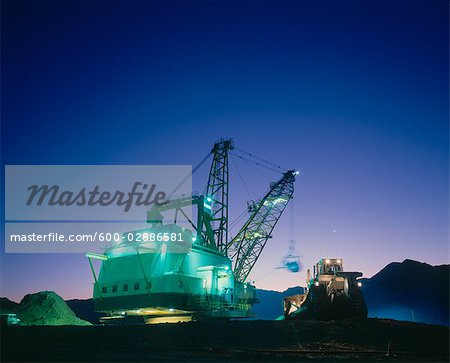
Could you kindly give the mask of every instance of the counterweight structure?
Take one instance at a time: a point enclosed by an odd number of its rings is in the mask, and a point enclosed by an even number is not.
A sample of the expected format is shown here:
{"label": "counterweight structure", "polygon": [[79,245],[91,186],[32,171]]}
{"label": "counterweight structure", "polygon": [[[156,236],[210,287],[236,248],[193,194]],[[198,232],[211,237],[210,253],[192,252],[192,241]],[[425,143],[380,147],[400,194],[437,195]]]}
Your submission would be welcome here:
{"label": "counterweight structure", "polygon": [[[147,216],[148,228],[127,233],[173,233],[193,243],[188,249],[168,247],[163,241],[129,242],[111,246],[102,255],[87,253],[94,279],[93,297],[97,311],[103,313],[102,323],[120,323],[133,321],[141,323],[173,322],[215,318],[239,318],[252,317],[251,307],[256,303],[255,288],[247,279],[271,235],[275,226],[293,195],[295,178],[298,172],[294,170],[285,171],[279,180],[270,184],[269,191],[249,209],[250,215],[234,238],[229,240],[228,204],[229,200],[229,175],[228,156],[234,146],[231,140],[222,140],[214,145],[211,154],[213,158],[205,194],[171,199],[162,206],[153,206]],[[92,263],[93,258],[102,259],[99,275],[95,273]],[[181,215],[188,220],[188,227],[182,226],[176,220]],[[192,208],[195,212],[190,219],[184,208]],[[165,216],[169,212],[175,216],[173,221],[167,222]]]}

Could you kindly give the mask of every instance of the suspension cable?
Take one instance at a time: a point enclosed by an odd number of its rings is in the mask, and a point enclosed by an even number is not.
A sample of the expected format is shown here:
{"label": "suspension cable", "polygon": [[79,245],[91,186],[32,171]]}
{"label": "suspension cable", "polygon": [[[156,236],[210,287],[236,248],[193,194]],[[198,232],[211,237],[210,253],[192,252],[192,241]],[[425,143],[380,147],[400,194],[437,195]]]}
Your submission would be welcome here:
{"label": "suspension cable", "polygon": [[257,165],[261,167],[269,170],[273,172],[279,173],[282,171],[274,169],[262,164],[258,162],[244,157],[240,155],[236,155],[236,157],[241,158],[239,159],[246,160],[248,162],[250,162]]}
{"label": "suspension cable", "polygon": [[[258,173],[262,175],[267,181],[272,182],[272,180],[260,169],[256,167],[248,161],[246,160],[241,158],[241,160],[244,160],[247,165]],[[238,157],[237,155],[236,157]]]}
{"label": "suspension cable", "polygon": [[237,164],[236,163],[234,159],[234,156],[230,155],[231,157],[232,164],[233,164],[242,183],[243,184],[246,191],[250,199],[253,199],[246,182],[245,181],[241,174]]}
{"label": "suspension cable", "polygon": [[246,209],[235,219],[234,219],[230,225],[230,230],[234,228],[243,218],[247,213],[247,209]]}
{"label": "suspension cable", "polygon": [[289,227],[290,239],[295,241],[296,240],[295,231],[295,205],[294,201],[291,201],[289,208],[290,216],[290,225]]}
{"label": "suspension cable", "polygon": [[211,155],[210,151],[200,162],[199,164],[192,169],[192,173],[188,174],[174,189],[168,196],[167,199],[170,199],[176,192],[192,175],[193,174],[202,166]]}
{"label": "suspension cable", "polygon": [[275,164],[264,159],[253,154],[238,148],[235,148],[235,150],[242,153],[248,155],[246,156],[252,157],[265,163],[271,166],[281,170],[284,172],[288,171],[288,169]]}

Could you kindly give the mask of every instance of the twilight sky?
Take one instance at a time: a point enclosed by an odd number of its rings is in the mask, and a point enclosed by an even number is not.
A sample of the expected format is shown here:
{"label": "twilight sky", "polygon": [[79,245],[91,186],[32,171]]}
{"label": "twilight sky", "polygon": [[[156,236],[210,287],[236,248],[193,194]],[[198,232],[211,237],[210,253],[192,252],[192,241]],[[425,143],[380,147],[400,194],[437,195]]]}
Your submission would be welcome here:
{"label": "twilight sky", "polygon": [[[6,164],[197,164],[220,137],[233,137],[236,146],[283,166],[300,169],[294,201],[283,216],[251,276],[259,288],[283,290],[291,286],[305,284],[305,270],[322,257],[343,257],[347,270],[358,270],[370,277],[388,263],[409,258],[433,264],[449,264],[448,215],[449,138],[448,1],[196,1],[33,1],[7,0],[2,2],[2,108],[2,174]],[[20,300],[26,293],[52,289],[65,298],[90,298],[92,279],[85,256],[73,254],[5,254],[1,250],[1,295]],[[257,198],[268,185],[266,177],[235,157],[231,163],[231,217],[240,215],[250,197]],[[294,237],[304,270],[297,275],[277,268]],[[206,181],[207,167],[194,177],[194,189],[202,190]],[[239,177],[237,169],[246,181],[250,196]],[[274,181],[279,175],[264,171]]]}

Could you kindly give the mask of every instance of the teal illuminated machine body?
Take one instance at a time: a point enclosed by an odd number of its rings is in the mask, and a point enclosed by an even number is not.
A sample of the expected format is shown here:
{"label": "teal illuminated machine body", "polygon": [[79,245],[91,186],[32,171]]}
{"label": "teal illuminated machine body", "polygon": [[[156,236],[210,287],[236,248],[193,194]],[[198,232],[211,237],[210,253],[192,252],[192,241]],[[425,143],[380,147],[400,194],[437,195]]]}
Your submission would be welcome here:
{"label": "teal illuminated machine body", "polygon": [[[271,183],[269,192],[261,199],[250,204],[248,219],[233,239],[228,240],[228,152],[234,148],[230,139],[215,144],[211,154],[213,158],[205,196],[199,195],[173,199],[161,206],[154,206],[147,214],[148,228],[125,233],[127,241],[108,247],[102,255],[87,253],[94,278],[94,290],[93,294],[96,310],[103,313],[102,322],[109,323],[137,321],[141,323],[174,322],[213,318],[241,318],[252,317],[251,307],[256,303],[255,287],[247,281],[249,275],[286,206],[293,195],[296,170],[285,171],[277,182]],[[99,275],[95,273],[92,262],[93,258],[102,260]],[[188,221],[187,225],[177,224],[177,218],[182,214]],[[166,223],[164,214],[174,214],[174,220]],[[183,211],[190,207],[194,216],[193,220]]]}

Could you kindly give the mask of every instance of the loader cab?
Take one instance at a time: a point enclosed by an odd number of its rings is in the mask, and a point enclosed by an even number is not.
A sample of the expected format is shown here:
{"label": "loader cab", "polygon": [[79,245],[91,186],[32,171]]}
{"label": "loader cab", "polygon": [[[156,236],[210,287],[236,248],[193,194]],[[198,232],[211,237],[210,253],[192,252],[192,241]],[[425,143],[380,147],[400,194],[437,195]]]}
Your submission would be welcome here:
{"label": "loader cab", "polygon": [[343,272],[343,260],[341,259],[334,259],[324,258],[326,259],[321,259],[314,267],[314,277],[317,277],[316,278],[321,275],[333,275],[339,272]]}

